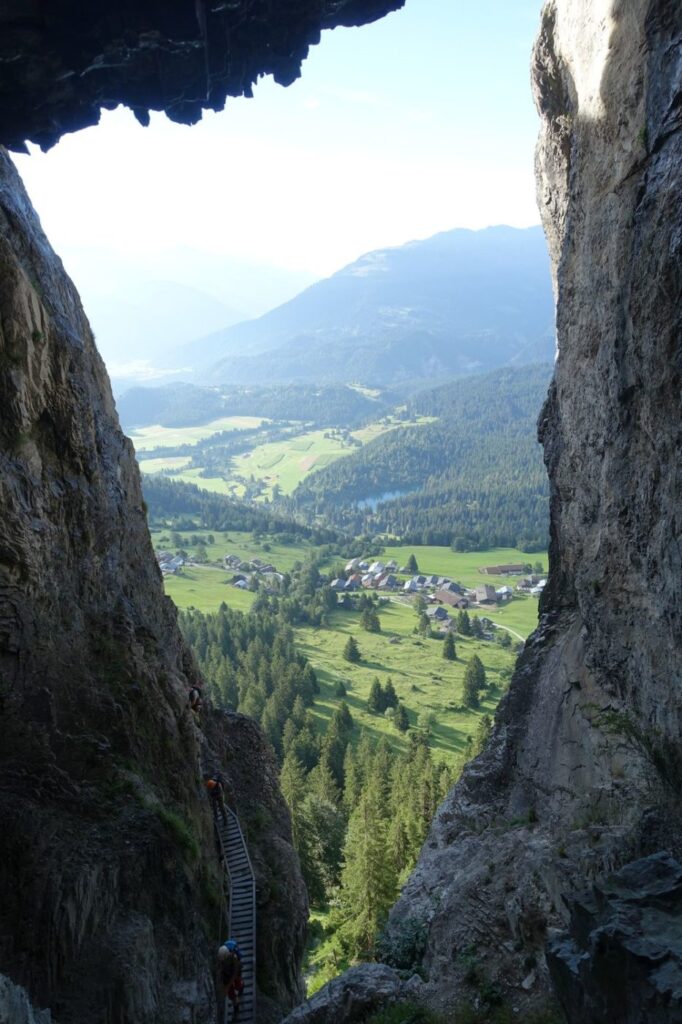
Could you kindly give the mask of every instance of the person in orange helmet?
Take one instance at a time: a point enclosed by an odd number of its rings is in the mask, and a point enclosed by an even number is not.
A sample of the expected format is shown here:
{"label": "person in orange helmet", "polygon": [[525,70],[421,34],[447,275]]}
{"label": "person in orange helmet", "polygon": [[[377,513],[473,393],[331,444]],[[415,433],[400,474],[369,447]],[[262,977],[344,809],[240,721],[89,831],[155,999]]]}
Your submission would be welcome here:
{"label": "person in orange helmet", "polygon": [[205,785],[210,799],[214,821],[217,821],[219,813],[224,824],[227,824],[227,810],[224,795],[224,786],[222,778],[219,773],[204,776]]}

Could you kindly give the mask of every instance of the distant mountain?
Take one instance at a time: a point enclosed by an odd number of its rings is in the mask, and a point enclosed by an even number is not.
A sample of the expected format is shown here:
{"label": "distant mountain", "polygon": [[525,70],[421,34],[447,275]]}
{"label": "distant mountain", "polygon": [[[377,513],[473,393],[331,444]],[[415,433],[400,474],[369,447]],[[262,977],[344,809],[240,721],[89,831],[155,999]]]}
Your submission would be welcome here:
{"label": "distant mountain", "polygon": [[547,252],[541,228],[519,229],[496,227],[478,231],[458,229],[395,248],[372,252],[257,319],[233,326],[182,348],[176,357],[196,370],[195,378],[206,382],[365,381],[387,385],[433,380],[553,359],[554,351],[553,301]]}
{"label": "distant mountain", "polygon": [[257,264],[219,253],[180,247],[147,253],[122,254],[105,246],[66,246],[61,254],[68,272],[76,284],[97,339],[98,347],[108,367],[118,393],[133,382],[160,381],[178,378],[186,363],[167,359],[168,353],[189,341],[253,316],[258,316],[288,300],[314,281],[313,275],[265,264]]}

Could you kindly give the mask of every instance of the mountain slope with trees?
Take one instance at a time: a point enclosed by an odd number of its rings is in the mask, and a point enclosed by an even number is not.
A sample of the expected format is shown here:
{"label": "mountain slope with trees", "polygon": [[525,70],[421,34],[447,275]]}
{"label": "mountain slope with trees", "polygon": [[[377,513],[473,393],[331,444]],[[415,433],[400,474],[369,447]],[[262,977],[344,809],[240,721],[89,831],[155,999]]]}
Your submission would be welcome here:
{"label": "mountain slope with trees", "polygon": [[461,550],[506,546],[538,551],[546,546],[548,519],[548,482],[534,428],[552,374],[549,364],[532,367],[502,370],[474,379],[470,378],[420,393],[408,403],[407,414],[438,417],[434,423],[401,427],[366,444],[358,451],[309,476],[297,488],[287,503],[291,512],[319,518],[355,534],[389,532],[417,544],[452,544]]}
{"label": "mountain slope with trees", "polygon": [[436,380],[510,364],[526,364],[553,357],[553,302],[545,241],[540,228],[519,229],[496,227],[481,231],[453,230],[399,247],[372,252],[261,317],[218,332],[183,348],[182,365],[193,365],[206,382],[341,381],[363,380],[378,384],[399,384],[416,380]]}

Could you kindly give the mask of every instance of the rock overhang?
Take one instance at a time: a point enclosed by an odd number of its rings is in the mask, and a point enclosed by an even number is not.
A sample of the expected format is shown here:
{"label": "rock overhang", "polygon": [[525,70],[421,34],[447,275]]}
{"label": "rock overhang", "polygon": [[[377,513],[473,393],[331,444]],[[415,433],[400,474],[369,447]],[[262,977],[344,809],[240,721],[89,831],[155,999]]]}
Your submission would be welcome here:
{"label": "rock overhang", "polygon": [[206,110],[221,110],[228,97],[249,96],[258,77],[271,74],[279,84],[289,85],[297,78],[310,47],[319,42],[321,30],[366,24],[402,7],[406,0],[91,0],[86,5],[73,0],[0,0],[0,144],[17,151],[25,151],[27,140],[49,150],[64,134],[98,123],[101,110],[127,105],[144,125],[149,122],[149,110],[164,111],[175,122],[195,124]]}

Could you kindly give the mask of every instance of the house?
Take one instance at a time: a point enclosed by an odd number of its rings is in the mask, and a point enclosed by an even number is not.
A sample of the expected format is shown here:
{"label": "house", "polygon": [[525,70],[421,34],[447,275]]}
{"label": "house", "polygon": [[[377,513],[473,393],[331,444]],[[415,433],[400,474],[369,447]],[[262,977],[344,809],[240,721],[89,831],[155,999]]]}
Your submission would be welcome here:
{"label": "house", "polygon": [[384,563],[376,561],[369,565],[369,572],[376,573],[383,572],[386,568]]}
{"label": "house", "polygon": [[238,556],[230,554],[225,555],[223,561],[225,566],[231,568],[237,568],[242,560]]}
{"label": "house", "polygon": [[394,559],[385,564],[385,568],[390,571],[396,571],[398,567],[397,563]]}
{"label": "house", "polygon": [[246,582],[247,578],[244,574],[236,573],[230,581],[233,584],[235,584],[242,581]]}
{"label": "house", "polygon": [[334,578],[329,585],[332,590],[337,591],[344,591],[346,583],[345,579],[341,578]]}
{"label": "house", "polygon": [[382,579],[379,584],[379,589],[394,589],[398,584],[397,578],[393,574],[389,574]]}
{"label": "house", "polygon": [[484,586],[476,588],[476,601],[480,604],[489,604],[497,602],[497,597],[495,589],[485,584]]}
{"label": "house", "polygon": [[511,599],[513,595],[513,589],[508,586],[504,586],[496,590],[497,599],[500,601],[506,601]]}
{"label": "house", "polygon": [[442,584],[439,583],[439,587],[440,589],[451,593],[460,595],[464,594],[464,588],[457,584],[449,580],[448,580]]}
{"label": "house", "polygon": [[345,581],[343,588],[344,592],[352,592],[356,591],[359,587],[359,580],[353,577]]}
{"label": "house", "polygon": [[348,562],[345,567],[345,573],[354,573],[360,565],[360,558],[355,558]]}
{"label": "house", "polygon": [[356,572],[352,574],[349,578],[349,582],[353,582],[358,585],[361,583],[362,578],[362,574]]}
{"label": "house", "polygon": [[426,578],[426,584],[430,586],[434,586],[438,585],[438,577],[435,575],[431,575]]}
{"label": "house", "polygon": [[365,561],[360,561],[357,566],[357,569],[363,572],[366,572],[369,568],[369,563]]}
{"label": "house", "polygon": [[164,551],[160,551],[156,553],[156,558],[159,563],[160,564],[171,561],[174,556],[173,556],[172,552]]}
{"label": "house", "polygon": [[410,579],[404,583],[403,588],[404,591],[410,593],[414,593],[419,590],[419,586],[414,579]]}
{"label": "house", "polygon": [[235,588],[242,590],[248,590],[248,583],[245,579],[240,579],[232,584]]}
{"label": "house", "polygon": [[450,618],[449,613],[440,605],[428,609],[426,614],[431,619],[437,622],[443,622]]}
{"label": "house", "polygon": [[531,588],[530,592],[531,596],[538,597],[542,594],[544,588],[539,586]]}
{"label": "house", "polygon": [[459,594],[446,590],[439,590],[434,593],[433,598],[448,606],[462,609],[467,608],[469,603],[468,599]]}
{"label": "house", "polygon": [[373,577],[371,573],[367,573],[362,576],[361,581],[361,586],[364,588],[371,588],[373,581]]}
{"label": "house", "polygon": [[274,565],[267,563],[262,563],[256,567],[256,571],[262,574],[266,574],[271,573],[275,571]]}
{"label": "house", "polygon": [[410,569],[406,566],[402,566],[398,571],[402,574],[406,574],[410,572]]}
{"label": "house", "polygon": [[413,578],[414,582],[420,587],[422,587],[426,584],[427,578],[423,575],[418,575]]}
{"label": "house", "polygon": [[179,556],[175,556],[167,563],[165,563],[168,568],[175,572],[181,568],[185,564],[185,560]]}
{"label": "house", "polygon": [[251,562],[255,569],[260,569],[263,565],[264,564],[262,560],[258,558],[255,557],[251,559]]}
{"label": "house", "polygon": [[519,575],[525,572],[527,568],[525,564],[519,563],[506,564],[478,568],[480,573],[490,575]]}

